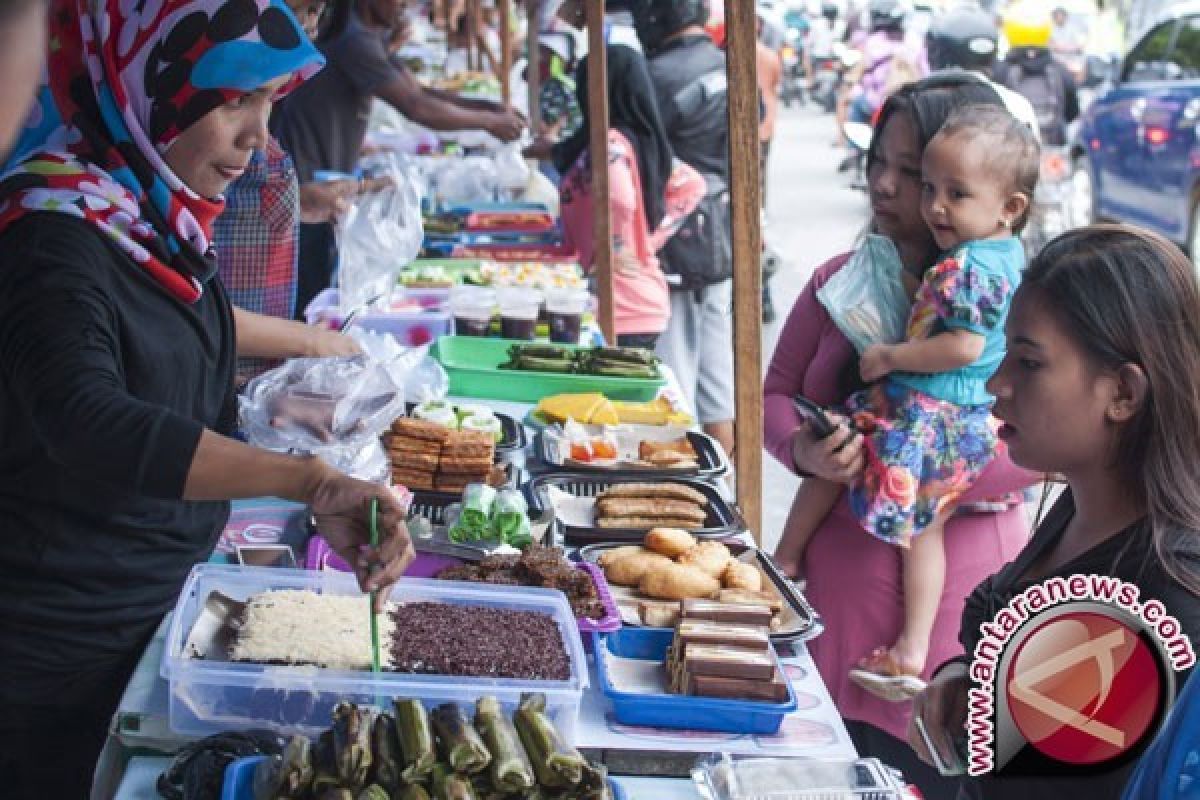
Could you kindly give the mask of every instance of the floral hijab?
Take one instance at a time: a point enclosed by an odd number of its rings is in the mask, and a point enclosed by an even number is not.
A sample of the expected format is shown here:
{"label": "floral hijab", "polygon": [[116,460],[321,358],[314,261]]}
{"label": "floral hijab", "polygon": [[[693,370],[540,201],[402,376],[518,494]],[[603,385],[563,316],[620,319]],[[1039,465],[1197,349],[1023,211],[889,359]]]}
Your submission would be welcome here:
{"label": "floral hijab", "polygon": [[161,158],[180,134],[215,108],[286,74],[294,77],[278,94],[282,95],[316,72],[325,62],[281,0],[50,0],[47,76],[12,159],[0,177],[0,232],[29,213],[50,211],[83,218],[108,236],[167,291],[184,303],[195,303],[216,270],[210,225],[223,209],[223,200],[202,198],[181,182]]}

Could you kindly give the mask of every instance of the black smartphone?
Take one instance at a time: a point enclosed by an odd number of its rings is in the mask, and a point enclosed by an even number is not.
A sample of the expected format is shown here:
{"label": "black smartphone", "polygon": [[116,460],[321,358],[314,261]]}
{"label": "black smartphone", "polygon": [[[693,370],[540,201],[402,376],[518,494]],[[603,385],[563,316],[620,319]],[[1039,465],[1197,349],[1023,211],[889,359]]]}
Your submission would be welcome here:
{"label": "black smartphone", "polygon": [[793,398],[794,406],[798,414],[808,422],[812,429],[814,436],[818,439],[825,439],[836,431],[837,425],[829,418],[824,409],[818,404],[801,395],[797,394]]}

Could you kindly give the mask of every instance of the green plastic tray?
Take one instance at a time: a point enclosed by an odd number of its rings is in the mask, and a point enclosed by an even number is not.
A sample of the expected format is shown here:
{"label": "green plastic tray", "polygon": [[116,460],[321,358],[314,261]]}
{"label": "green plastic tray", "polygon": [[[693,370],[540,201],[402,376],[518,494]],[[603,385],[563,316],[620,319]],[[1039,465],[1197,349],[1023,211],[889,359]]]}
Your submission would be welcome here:
{"label": "green plastic tray", "polygon": [[427,258],[423,259],[417,259],[405,265],[404,269],[417,269],[423,267],[442,267],[449,276],[454,279],[456,283],[462,283],[466,275],[479,272],[483,268],[484,261],[480,259]]}
{"label": "green plastic tray", "polygon": [[665,382],[664,378],[638,379],[509,370],[498,369],[498,365],[508,361],[508,348],[514,344],[529,344],[510,340],[477,337],[443,336],[436,340],[433,353],[449,375],[449,390],[451,395],[534,403],[547,396],[563,393],[598,392],[613,400],[649,401],[654,399]]}

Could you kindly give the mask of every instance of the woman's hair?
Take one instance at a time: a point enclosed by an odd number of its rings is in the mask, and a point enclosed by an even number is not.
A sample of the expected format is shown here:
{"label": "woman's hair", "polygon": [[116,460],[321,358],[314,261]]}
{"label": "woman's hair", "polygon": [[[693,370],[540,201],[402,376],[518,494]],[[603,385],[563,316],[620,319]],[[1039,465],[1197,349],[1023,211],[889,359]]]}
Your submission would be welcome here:
{"label": "woman's hair", "polygon": [[1013,222],[1012,231],[1020,234],[1027,221],[1040,170],[1040,148],[1029,127],[1000,106],[975,104],[961,107],[953,112],[938,132],[937,137],[964,137],[983,140],[988,154],[986,165],[990,176],[1003,182],[1006,194],[1023,193],[1029,202],[1024,212]]}
{"label": "woman's hair", "polygon": [[354,0],[329,0],[326,12],[322,21],[322,26],[317,35],[317,42],[322,43],[328,42],[339,36],[345,29],[349,22]]}
{"label": "woman's hair", "polygon": [[1192,263],[1175,245],[1159,235],[1130,226],[1097,225],[1068,232],[1047,244],[1026,269],[1019,293],[1034,294],[1097,369],[1114,370],[1131,363],[1143,370],[1149,385],[1143,406],[1118,432],[1111,460],[1121,479],[1145,505],[1156,553],[1169,574],[1195,594],[1200,594],[1200,470],[1196,470],[1200,457],[1200,290]]}
{"label": "woman's hair", "polygon": [[878,158],[879,136],[893,114],[902,113],[909,116],[915,127],[918,147],[922,151],[955,110],[967,105],[988,105],[1004,107],[999,94],[981,78],[964,70],[943,70],[919,81],[903,86],[890,95],[881,108],[874,126],[877,135],[873,137],[867,153],[867,165],[868,171]]}

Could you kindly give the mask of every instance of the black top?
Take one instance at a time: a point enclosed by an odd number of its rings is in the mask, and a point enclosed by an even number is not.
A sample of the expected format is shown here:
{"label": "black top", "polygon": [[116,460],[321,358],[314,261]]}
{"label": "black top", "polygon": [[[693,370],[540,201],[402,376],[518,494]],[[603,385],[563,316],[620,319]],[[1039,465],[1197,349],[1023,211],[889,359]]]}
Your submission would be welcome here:
{"label": "black top", "polygon": [[236,424],[233,315],[223,287],[215,279],[191,307],[174,299],[90,224],[59,213],[37,213],[21,219],[0,237],[0,513],[0,702],[65,704],[89,688],[79,677],[126,661],[172,607],[191,565],[208,558],[228,515],[228,503],[192,503],[179,500],[203,427],[230,433]]}
{"label": "black top", "polygon": [[351,8],[345,29],[318,45],[328,62],[323,69],[285,98],[271,120],[271,130],[294,161],[301,183],[312,182],[314,170],[330,170],[354,174],[367,130],[373,98],[380,88],[399,77],[401,69],[390,60],[387,48],[387,32],[364,24],[355,10]]}
{"label": "black top", "polygon": [[675,103],[680,93],[705,76],[719,76],[715,82],[719,86],[725,77],[726,61],[725,55],[706,34],[693,34],[674,40],[655,53],[648,61],[650,74],[656,88],[661,117],[675,156],[702,173],[718,176],[727,183],[729,171],[728,91],[716,91],[683,110]]}
{"label": "black top", "polygon": [[[1110,537],[1049,574],[1024,577],[1030,566],[1061,538],[1076,509],[1069,490],[1058,500],[1027,545],[1014,560],[979,585],[966,600],[959,637],[967,654],[973,653],[981,634],[979,626],[993,618],[1017,594],[1052,577],[1091,574],[1112,576],[1139,587],[1141,604],[1156,597],[1179,622],[1195,650],[1200,642],[1200,600],[1167,573],[1155,553],[1149,526],[1144,519]],[[1136,760],[1101,774],[1093,768],[1081,769],[1074,774],[1066,766],[1057,771],[1054,778],[1003,778],[965,779],[964,786],[969,797],[1026,800],[1073,798],[1099,800],[1119,798]],[[1181,545],[1177,552],[1179,557],[1194,569],[1200,569],[1200,561],[1195,546]],[[1177,675],[1176,694],[1180,691],[1186,675]]]}

